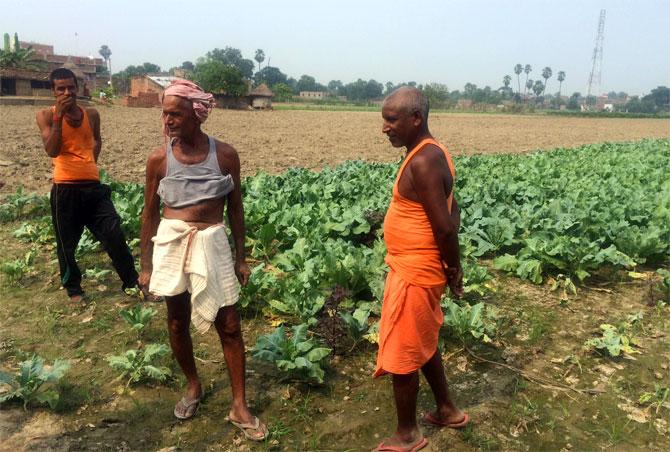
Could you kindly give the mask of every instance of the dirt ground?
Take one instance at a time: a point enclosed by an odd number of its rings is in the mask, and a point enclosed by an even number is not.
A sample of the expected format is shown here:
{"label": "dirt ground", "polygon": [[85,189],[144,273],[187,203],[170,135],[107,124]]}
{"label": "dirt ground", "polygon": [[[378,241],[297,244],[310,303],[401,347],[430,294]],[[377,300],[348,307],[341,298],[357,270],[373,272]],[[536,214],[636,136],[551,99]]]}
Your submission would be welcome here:
{"label": "dirt ground", "polygon": [[[395,161],[401,153],[392,147],[381,133],[381,117],[377,112],[275,111],[251,112],[215,109],[203,128],[206,132],[232,144],[240,152],[243,174],[250,175],[262,170],[274,173],[296,166],[316,169],[354,159],[373,161]],[[454,155],[481,153],[518,152],[607,141],[621,141],[655,137],[670,137],[670,121],[661,119],[607,119],[509,115],[437,113],[430,116],[431,132],[447,145]],[[144,163],[149,152],[162,143],[160,113],[158,108],[145,109],[101,106],[103,149],[99,164],[116,180],[143,182]],[[0,112],[0,179],[7,183],[0,194],[14,193],[20,183],[30,191],[46,192],[50,185],[51,165],[43,150],[35,121],[36,106],[1,106]]]}

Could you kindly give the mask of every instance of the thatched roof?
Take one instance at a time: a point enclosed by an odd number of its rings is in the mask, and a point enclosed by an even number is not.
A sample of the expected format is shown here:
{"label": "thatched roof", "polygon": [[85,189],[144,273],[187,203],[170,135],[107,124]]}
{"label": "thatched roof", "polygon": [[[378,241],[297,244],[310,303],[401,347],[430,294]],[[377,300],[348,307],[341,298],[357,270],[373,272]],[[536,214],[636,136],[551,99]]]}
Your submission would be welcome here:
{"label": "thatched roof", "polygon": [[250,92],[248,96],[265,97],[272,97],[274,94],[268,87],[265,83],[263,83],[257,87]]}
{"label": "thatched roof", "polygon": [[0,75],[4,78],[18,79],[25,80],[32,80],[47,81],[49,77],[49,72],[45,71],[41,71],[28,69],[18,68],[0,68]]}

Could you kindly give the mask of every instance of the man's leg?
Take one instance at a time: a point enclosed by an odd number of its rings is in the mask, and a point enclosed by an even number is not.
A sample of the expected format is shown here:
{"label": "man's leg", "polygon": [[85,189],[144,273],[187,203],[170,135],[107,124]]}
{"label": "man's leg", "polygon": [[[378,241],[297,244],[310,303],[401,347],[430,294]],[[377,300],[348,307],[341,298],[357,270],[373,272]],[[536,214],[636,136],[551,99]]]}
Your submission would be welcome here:
{"label": "man's leg", "polygon": [[57,244],[57,252],[62,286],[66,289],[68,296],[73,297],[81,296],[83,292],[81,285],[81,273],[75,258],[75,252],[83,231],[84,225],[81,217],[82,213],[81,194],[79,189],[54,184],[51,191],[50,200],[53,227]]}
{"label": "man's leg", "polygon": [[124,289],[137,286],[138,276],[131,252],[126,243],[124,234],[121,228],[121,220],[111,201],[109,187],[101,185],[90,189],[88,203],[90,215],[87,225],[96,239],[100,241],[103,247],[112,260],[113,265],[123,284]]}
{"label": "man's leg", "polygon": [[223,307],[219,310],[214,323],[218,333],[222,346],[230,380],[233,400],[229,418],[239,424],[248,424],[256,427],[244,428],[246,437],[255,440],[263,440],[267,435],[267,427],[261,423],[255,424],[255,418],[251,413],[246,402],[245,377],[245,352],[239,317],[235,305]]}
{"label": "man's leg", "polygon": [[231,411],[232,416],[236,421],[247,422],[251,422],[253,417],[248,408],[246,401],[245,374],[245,355],[244,346],[239,317],[235,305],[223,307],[219,310],[214,323],[221,342],[231,384],[233,399]]}
{"label": "man's leg", "polygon": [[195,363],[193,352],[193,347],[189,329],[191,320],[191,310],[190,295],[186,292],[179,295],[170,297],[166,297],[168,330],[169,330],[170,345],[175,358],[187,379],[187,388],[185,397],[188,401],[201,398],[202,390]]}
{"label": "man's leg", "polygon": [[413,372],[405,375],[392,374],[393,389],[397,413],[397,428],[395,434],[383,443],[386,445],[397,445],[404,446],[416,443],[421,437],[416,418],[416,409],[419,386],[419,377],[418,372]]}
{"label": "man's leg", "polygon": [[450,424],[457,424],[463,421],[465,414],[455,406],[451,398],[440,354],[437,350],[430,360],[422,367],[422,371],[432,390],[435,399],[437,410],[429,415],[439,423]]}

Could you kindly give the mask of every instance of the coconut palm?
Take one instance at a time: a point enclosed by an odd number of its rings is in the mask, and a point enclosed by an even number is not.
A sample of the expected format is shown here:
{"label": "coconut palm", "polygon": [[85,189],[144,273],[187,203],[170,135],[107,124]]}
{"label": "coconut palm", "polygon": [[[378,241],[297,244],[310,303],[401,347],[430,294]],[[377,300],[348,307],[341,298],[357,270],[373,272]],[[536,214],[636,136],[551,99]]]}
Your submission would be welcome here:
{"label": "coconut palm", "polygon": [[112,77],[111,62],[111,58],[110,58],[112,53],[108,46],[103,44],[99,50],[99,53],[102,57],[104,60],[109,73],[109,85],[112,86]]}
{"label": "coconut palm", "polygon": [[503,84],[506,89],[508,88],[511,82],[511,78],[512,79],[510,75],[505,75],[503,78]]}
{"label": "coconut palm", "polygon": [[536,103],[538,100],[539,96],[541,96],[544,91],[546,86],[540,81],[538,80],[536,81],[535,81],[532,87],[532,89],[536,96]]}
{"label": "coconut palm", "polygon": [[533,88],[534,82],[532,79],[527,79],[525,84],[524,91],[524,103],[525,103],[527,99],[526,92],[531,92],[532,88]]}
{"label": "coconut palm", "polygon": [[547,81],[552,75],[552,71],[550,67],[544,67],[542,71],[542,76],[545,80],[544,84],[544,88],[546,91]]}
{"label": "coconut palm", "polygon": [[557,79],[559,82],[559,87],[558,96],[560,99],[561,93],[562,83],[565,79],[565,72],[563,71],[559,71],[557,75]]}
{"label": "coconut palm", "polygon": [[524,68],[524,72],[526,75],[526,84],[524,87],[524,97],[526,96],[528,80],[530,72],[532,72],[532,68],[530,64],[526,64]]}
{"label": "coconut palm", "polygon": [[523,66],[520,64],[516,64],[514,67],[514,73],[517,75],[518,89],[517,93],[520,94],[520,79],[519,77],[521,73],[523,70]]}
{"label": "coconut palm", "polygon": [[259,73],[261,70],[261,64],[265,59],[265,55],[263,50],[261,49],[257,49],[254,58],[257,63],[258,61],[259,69]]}

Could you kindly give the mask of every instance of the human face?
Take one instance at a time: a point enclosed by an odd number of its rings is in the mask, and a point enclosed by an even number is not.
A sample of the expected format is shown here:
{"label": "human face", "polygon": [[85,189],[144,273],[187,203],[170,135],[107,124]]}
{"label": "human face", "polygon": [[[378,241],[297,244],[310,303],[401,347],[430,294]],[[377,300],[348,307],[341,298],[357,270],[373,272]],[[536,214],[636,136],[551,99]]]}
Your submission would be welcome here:
{"label": "human face", "polygon": [[76,104],[76,97],[78,90],[76,81],[72,78],[65,79],[55,79],[53,82],[53,87],[52,89],[57,101],[60,102],[66,106],[70,106]]}
{"label": "human face", "polygon": [[170,138],[177,137],[182,138],[192,136],[198,128],[198,122],[195,117],[191,103],[187,100],[178,96],[165,96],[162,105],[162,118],[165,128],[166,133]]}
{"label": "human face", "polygon": [[397,99],[391,98],[386,101],[382,108],[383,125],[382,129],[382,133],[386,134],[393,147],[403,147],[407,146],[413,142],[418,134],[421,122],[416,113],[409,113]]}

